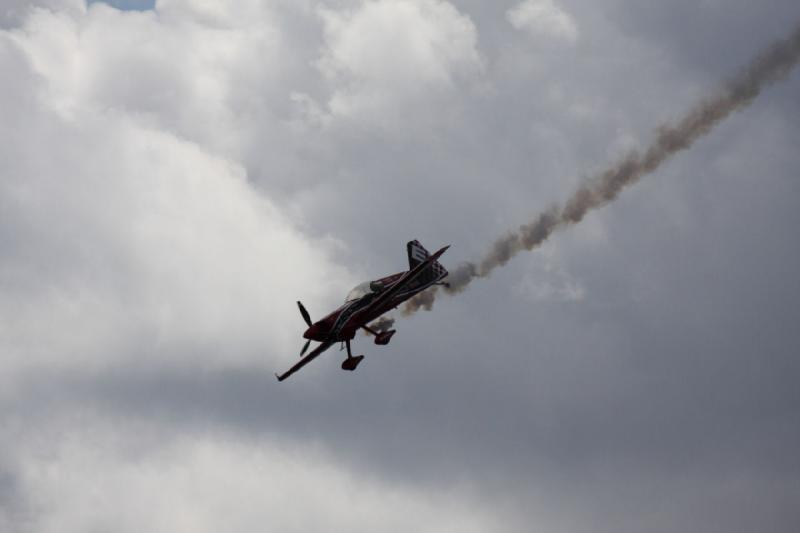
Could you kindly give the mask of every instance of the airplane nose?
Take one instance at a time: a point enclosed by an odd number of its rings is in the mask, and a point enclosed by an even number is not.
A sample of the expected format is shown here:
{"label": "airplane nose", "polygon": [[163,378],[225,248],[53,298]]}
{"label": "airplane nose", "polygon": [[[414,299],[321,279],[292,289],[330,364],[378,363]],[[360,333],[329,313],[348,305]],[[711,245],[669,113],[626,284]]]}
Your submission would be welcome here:
{"label": "airplane nose", "polygon": [[312,324],[303,334],[304,338],[312,340],[319,338],[320,329],[318,324]]}

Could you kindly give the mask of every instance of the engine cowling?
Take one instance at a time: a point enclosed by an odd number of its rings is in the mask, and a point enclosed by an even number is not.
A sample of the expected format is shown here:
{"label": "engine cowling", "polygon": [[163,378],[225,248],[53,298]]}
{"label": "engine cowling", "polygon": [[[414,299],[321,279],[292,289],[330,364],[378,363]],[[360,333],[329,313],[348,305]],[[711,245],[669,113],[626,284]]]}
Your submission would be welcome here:
{"label": "engine cowling", "polygon": [[374,341],[376,345],[388,345],[392,337],[396,332],[396,330],[389,330],[380,333],[376,335]]}

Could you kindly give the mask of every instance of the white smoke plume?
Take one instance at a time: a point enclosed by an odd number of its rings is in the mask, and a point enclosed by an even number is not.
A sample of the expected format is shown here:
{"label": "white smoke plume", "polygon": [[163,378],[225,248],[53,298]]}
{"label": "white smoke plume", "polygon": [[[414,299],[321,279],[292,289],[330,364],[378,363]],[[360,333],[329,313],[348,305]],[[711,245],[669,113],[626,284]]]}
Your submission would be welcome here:
{"label": "white smoke plume", "polygon": [[380,333],[391,329],[395,322],[394,318],[390,316],[382,316],[369,325],[370,328]]}
{"label": "white smoke plume", "polygon": [[[444,291],[451,294],[463,291],[474,279],[487,277],[496,268],[504,265],[521,251],[535,249],[546,241],[555,230],[580,222],[589,211],[599,208],[615,200],[623,189],[655,171],[675,154],[692,146],[694,142],[711,131],[715,126],[734,112],[748,107],[765,87],[784,78],[800,59],[800,26],[796,26],[788,38],[775,42],[758,56],[737,75],[721,86],[717,92],[698,104],[675,123],[667,123],[657,127],[655,139],[644,152],[634,151],[600,174],[586,180],[562,206],[555,205],[541,213],[528,223],[496,240],[485,257],[478,263],[467,262],[455,269],[447,279],[449,286]],[[430,310],[439,292],[435,287],[410,299],[402,311],[408,316],[421,309]]]}

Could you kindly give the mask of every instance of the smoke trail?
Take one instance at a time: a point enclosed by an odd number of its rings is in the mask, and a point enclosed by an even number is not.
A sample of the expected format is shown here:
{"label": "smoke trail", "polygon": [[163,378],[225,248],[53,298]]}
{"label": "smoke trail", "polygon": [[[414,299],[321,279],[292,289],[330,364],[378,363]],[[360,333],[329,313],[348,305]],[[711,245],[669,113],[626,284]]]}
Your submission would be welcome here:
{"label": "smoke trail", "polygon": [[[718,92],[697,105],[675,124],[666,123],[657,128],[655,141],[642,153],[634,151],[603,172],[589,179],[576,190],[563,206],[556,205],[543,212],[529,223],[495,241],[488,254],[478,263],[464,263],[448,276],[450,287],[444,290],[451,294],[461,292],[475,279],[486,277],[496,268],[504,265],[521,251],[534,249],[544,243],[555,230],[580,222],[588,212],[614,201],[623,189],[656,170],[673,155],[692,146],[695,141],[709,132],[720,122],[734,112],[748,106],[760,93],[764,87],[785,77],[800,59],[800,25],[786,39],[774,43],[738,74],[721,87]],[[407,316],[421,309],[430,310],[439,291],[430,290],[408,301],[403,311]]]}
{"label": "smoke trail", "polygon": [[382,316],[368,326],[375,331],[380,332],[388,331],[394,325],[395,319],[390,316]]}
{"label": "smoke trail", "polygon": [[409,316],[417,311],[421,309],[427,310],[431,310],[436,297],[439,286],[434,286],[416,295],[405,304],[401,312],[403,316]]}

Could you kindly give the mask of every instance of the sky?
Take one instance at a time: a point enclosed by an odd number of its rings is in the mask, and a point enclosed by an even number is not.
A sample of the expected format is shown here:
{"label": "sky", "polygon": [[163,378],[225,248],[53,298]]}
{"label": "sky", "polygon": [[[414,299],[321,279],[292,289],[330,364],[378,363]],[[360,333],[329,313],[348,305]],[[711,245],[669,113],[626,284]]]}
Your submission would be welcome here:
{"label": "sky", "polygon": [[355,284],[406,269],[405,242],[417,238],[431,250],[451,244],[441,262],[451,270],[484,257],[496,240],[518,229],[632,152],[647,150],[661,126],[677,122],[775,41],[790,36],[800,23],[797,1],[473,0],[177,0],[94,2],[79,0],[1,0],[0,13],[0,362],[0,530],[12,532],[420,531],[575,532],[795,532],[800,522],[800,280],[800,180],[800,68],[769,86],[752,102],[604,206],[454,295],[439,294],[431,311],[395,315],[398,332],[384,348],[359,335],[353,349],[367,356],[355,373],[340,371],[343,352],[332,349],[282,384],[273,377],[296,362],[305,327],[294,302],[301,299],[315,320],[337,307]]}

